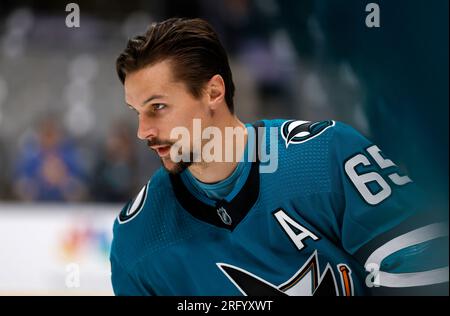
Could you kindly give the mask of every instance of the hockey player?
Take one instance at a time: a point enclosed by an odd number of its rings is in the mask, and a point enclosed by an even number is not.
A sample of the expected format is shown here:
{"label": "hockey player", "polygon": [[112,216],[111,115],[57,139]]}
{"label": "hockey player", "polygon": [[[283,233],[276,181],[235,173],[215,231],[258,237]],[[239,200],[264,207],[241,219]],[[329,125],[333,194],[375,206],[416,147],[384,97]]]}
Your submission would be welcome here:
{"label": "hockey player", "polygon": [[[146,142],[160,157],[163,165],[123,209],[114,224],[114,237],[111,252],[112,282],[116,295],[308,295],[430,294],[448,292],[448,261],[442,250],[448,239],[447,224],[434,218],[412,180],[374,144],[346,124],[334,121],[264,120],[251,124],[243,124],[234,113],[233,95],[234,87],[226,53],[209,24],[199,19],[171,19],[151,26],[145,35],[132,38],[117,61],[117,70],[125,89],[126,102],[138,115],[138,137]],[[215,136],[214,155],[222,156],[229,151],[230,136],[226,129],[242,130],[243,141],[233,145],[237,159],[220,161],[204,157],[207,140],[202,137],[207,132]],[[174,135],[175,128],[193,135],[195,120],[201,120],[203,133],[180,141]],[[181,152],[184,159],[175,159]]]}

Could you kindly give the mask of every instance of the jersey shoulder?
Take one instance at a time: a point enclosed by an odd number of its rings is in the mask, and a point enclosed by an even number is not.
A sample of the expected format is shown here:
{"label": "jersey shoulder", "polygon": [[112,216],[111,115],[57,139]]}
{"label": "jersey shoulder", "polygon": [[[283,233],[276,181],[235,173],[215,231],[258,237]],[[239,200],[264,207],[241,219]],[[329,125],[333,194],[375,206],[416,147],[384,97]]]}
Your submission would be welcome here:
{"label": "jersey shoulder", "polygon": [[333,141],[340,141],[345,142],[346,140],[353,139],[365,140],[365,137],[353,127],[343,122],[332,120],[313,121],[288,119],[275,119],[271,120],[263,120],[265,128],[273,128],[277,130],[281,141],[285,148],[288,148],[293,145],[305,144],[314,140],[319,141],[333,137]]}
{"label": "jersey shoulder", "polygon": [[265,132],[265,150],[268,152],[276,148],[281,164],[285,159],[292,166],[300,166],[298,163],[314,166],[317,162],[331,159],[333,152],[342,151],[350,153],[371,143],[354,128],[342,122],[331,120],[316,121],[296,120],[276,119],[274,120],[264,120]]}
{"label": "jersey shoulder", "polygon": [[162,197],[158,193],[162,191],[165,191],[170,188],[170,184],[166,175],[164,171],[160,168],[140,190],[136,196],[128,201],[122,209],[116,219],[116,225],[122,225],[127,223],[133,221],[138,218],[141,212],[151,212],[152,205],[154,205],[154,201]]}
{"label": "jersey shoulder", "polygon": [[183,211],[175,195],[169,173],[164,168],[160,168],[152,177],[148,183],[141,189],[134,199],[130,200],[123,208],[115,221],[113,231],[113,239],[111,249],[111,261],[116,261],[125,269],[131,270],[139,261],[153,257],[158,257],[153,254],[164,251],[171,247],[176,247],[202,230],[202,223],[195,219],[187,212]]}
{"label": "jersey shoulder", "polygon": [[148,235],[148,230],[153,228],[154,224],[160,218],[159,213],[163,212],[164,200],[172,191],[170,181],[167,172],[160,168],[140,190],[135,197],[129,200],[122,209],[115,220],[113,228],[113,239],[111,249],[111,256],[131,258],[139,253],[148,240],[143,237]]}
{"label": "jersey shoulder", "polygon": [[[345,158],[371,144],[368,140],[352,127],[344,123],[332,120],[317,121],[295,120],[277,119],[263,121],[266,128],[265,140],[270,146],[262,145],[261,153],[270,153],[266,159],[261,159],[261,169],[269,183],[275,183],[293,189],[288,191],[297,194],[302,192],[306,194],[321,192],[333,192],[333,178],[336,169],[340,168]],[[267,164],[263,160],[269,161]],[[301,187],[299,184],[301,178]]]}
{"label": "jersey shoulder", "polygon": [[[276,140],[279,154],[281,159],[297,159],[302,158],[302,161],[311,160],[324,158],[337,152],[344,156],[365,148],[371,145],[371,142],[363,135],[353,127],[345,123],[333,120],[314,121],[298,120],[274,119],[276,120],[263,120],[266,130],[266,144],[270,144]],[[276,133],[277,137],[272,135]]]}

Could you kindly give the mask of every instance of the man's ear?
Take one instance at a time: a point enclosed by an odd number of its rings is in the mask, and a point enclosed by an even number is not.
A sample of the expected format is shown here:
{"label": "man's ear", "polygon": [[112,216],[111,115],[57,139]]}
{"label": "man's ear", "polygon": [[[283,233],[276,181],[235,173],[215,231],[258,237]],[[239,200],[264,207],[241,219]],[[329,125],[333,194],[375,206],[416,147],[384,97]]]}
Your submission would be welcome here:
{"label": "man's ear", "polygon": [[207,101],[209,105],[211,110],[215,110],[224,100],[225,96],[225,84],[222,77],[221,76],[217,74],[212,77],[208,82],[206,88]]}

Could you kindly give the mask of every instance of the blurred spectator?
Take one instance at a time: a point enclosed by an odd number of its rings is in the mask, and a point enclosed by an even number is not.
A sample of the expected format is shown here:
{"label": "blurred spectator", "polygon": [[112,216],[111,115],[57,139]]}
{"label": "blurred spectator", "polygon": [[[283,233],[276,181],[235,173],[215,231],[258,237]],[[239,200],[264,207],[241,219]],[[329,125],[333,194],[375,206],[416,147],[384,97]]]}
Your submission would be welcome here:
{"label": "blurred spectator", "polygon": [[293,87],[291,83],[297,74],[295,70],[295,53],[285,40],[289,37],[284,35],[283,30],[278,27],[278,6],[274,1],[268,0],[261,1],[237,0],[208,1],[204,0],[200,3],[204,13],[200,15],[210,22],[218,32],[231,58],[240,65],[244,66],[254,82],[256,96],[259,109],[258,117],[290,116],[296,113]]}
{"label": "blurred spectator", "polygon": [[79,201],[85,199],[88,191],[85,186],[83,173],[80,157],[74,145],[63,133],[59,127],[57,121],[52,117],[48,117],[39,123],[37,131],[25,138],[21,145],[17,156],[14,181],[14,190],[17,197],[23,200],[36,201]]}
{"label": "blurred spectator", "polygon": [[128,125],[118,120],[111,128],[108,134],[103,151],[100,155],[97,165],[94,171],[95,177],[92,182],[91,190],[94,198],[99,201],[114,202],[122,202],[126,201],[131,197],[136,194],[137,178],[137,166],[136,149],[133,141],[134,137]]}

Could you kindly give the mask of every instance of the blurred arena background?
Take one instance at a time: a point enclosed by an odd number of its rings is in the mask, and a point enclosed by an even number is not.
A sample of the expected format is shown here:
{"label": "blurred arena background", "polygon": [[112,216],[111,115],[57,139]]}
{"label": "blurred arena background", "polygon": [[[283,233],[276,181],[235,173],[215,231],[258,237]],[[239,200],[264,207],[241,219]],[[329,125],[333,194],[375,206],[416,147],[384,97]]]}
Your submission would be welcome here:
{"label": "blurred arena background", "polygon": [[[111,295],[108,258],[112,224],[124,202],[135,195],[159,165],[159,160],[136,137],[136,116],[125,106],[122,87],[115,73],[115,58],[124,47],[128,38],[144,31],[150,23],[174,16],[205,18],[215,27],[229,52],[236,88],[236,112],[244,121],[252,121],[263,118],[334,119],[351,124],[376,143],[393,160],[404,168],[429,196],[431,212],[448,213],[448,0],[347,1],[327,0],[218,0],[126,1],[113,3],[109,1],[76,1],[80,9],[80,28],[67,28],[65,22],[67,1],[23,1],[1,0],[0,5],[0,295]],[[381,15],[381,28],[366,28],[366,5],[372,2],[379,4]]]}

